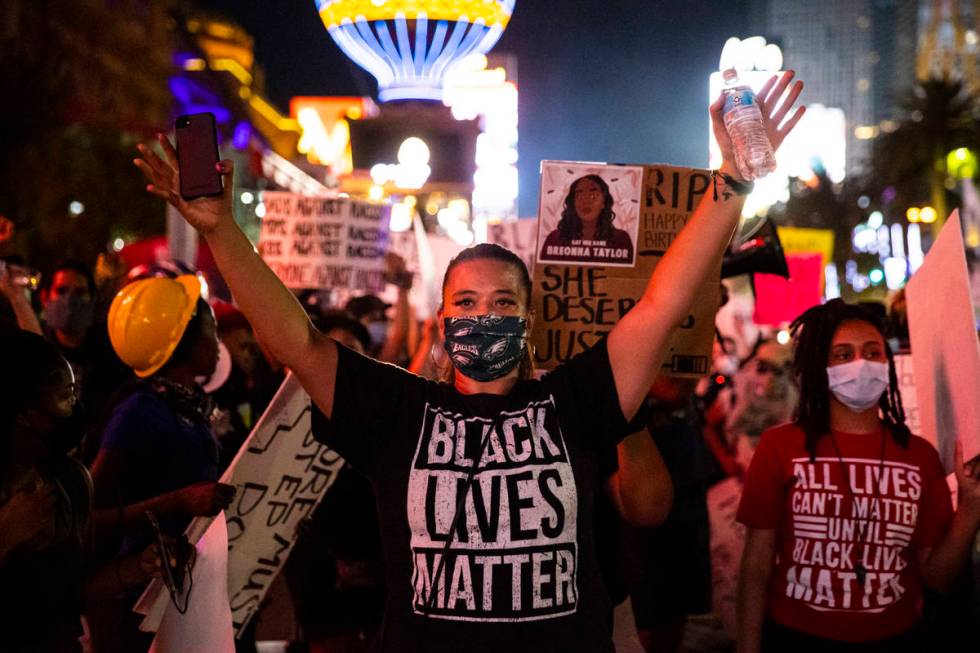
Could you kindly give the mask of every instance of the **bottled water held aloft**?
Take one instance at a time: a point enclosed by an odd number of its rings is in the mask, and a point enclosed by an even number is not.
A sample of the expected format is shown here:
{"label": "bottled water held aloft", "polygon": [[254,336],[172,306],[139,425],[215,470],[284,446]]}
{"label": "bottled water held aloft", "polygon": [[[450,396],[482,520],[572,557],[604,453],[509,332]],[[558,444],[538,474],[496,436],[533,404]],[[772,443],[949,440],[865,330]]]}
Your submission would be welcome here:
{"label": "bottled water held aloft", "polygon": [[734,147],[737,167],[744,180],[750,181],[761,178],[775,170],[776,162],[773,151],[765,130],[760,107],[757,102],[755,93],[747,85],[738,85],[738,76],[735,69],[729,69],[722,74],[725,82],[724,95],[723,120]]}

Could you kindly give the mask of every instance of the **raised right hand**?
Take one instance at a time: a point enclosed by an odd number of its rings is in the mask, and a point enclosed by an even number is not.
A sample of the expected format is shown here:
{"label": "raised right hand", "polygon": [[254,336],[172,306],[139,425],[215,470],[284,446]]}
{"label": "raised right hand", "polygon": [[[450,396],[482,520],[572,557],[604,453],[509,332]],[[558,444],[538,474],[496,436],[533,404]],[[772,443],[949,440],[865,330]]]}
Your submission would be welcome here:
{"label": "raised right hand", "polygon": [[186,514],[194,516],[214,516],[229,506],[234,498],[236,490],[234,486],[216,482],[200,482],[177,491],[178,504]]}
{"label": "raised right hand", "polygon": [[233,161],[226,159],[216,164],[216,170],[223,176],[224,188],[223,194],[218,197],[203,197],[188,201],[181,198],[178,167],[176,151],[166,135],[159,133],[157,139],[164,153],[166,160],[162,159],[153,149],[142,143],[136,147],[144,158],[137,158],[132,161],[150,181],[145,190],[172,204],[188,222],[204,236],[225,221],[233,221],[232,206],[232,189]]}

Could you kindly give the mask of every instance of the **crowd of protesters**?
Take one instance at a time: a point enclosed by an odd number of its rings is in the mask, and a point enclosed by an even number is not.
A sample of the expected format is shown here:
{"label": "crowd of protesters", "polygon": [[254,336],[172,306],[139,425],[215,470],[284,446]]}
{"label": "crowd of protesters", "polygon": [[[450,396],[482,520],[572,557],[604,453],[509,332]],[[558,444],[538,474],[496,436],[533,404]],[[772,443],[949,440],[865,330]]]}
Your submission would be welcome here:
{"label": "crowd of protesters", "polygon": [[[613,607],[629,598],[640,643],[647,652],[683,651],[687,616],[713,610],[708,491],[723,478],[745,483],[737,518],[746,528],[738,592],[738,651],[917,651],[953,626],[934,608],[969,576],[969,556],[980,522],[980,466],[957,459],[958,505],[954,511],[938,454],[906,426],[891,350],[901,342],[904,319],[836,300],[808,311],[794,322],[792,347],[761,337],[739,358],[734,340],[719,333],[711,374],[699,381],[657,375],[665,344],[721,256],[740,213],[744,194],[716,103],[711,111],[725,163],[716,182],[732,191],[706,197],[654,273],[640,303],[596,346],[545,375],[534,371],[526,340],[532,323],[530,274],[520,258],[499,246],[483,244],[462,251],[445,270],[440,320],[416,321],[407,297],[413,278],[397,255],[386,259],[393,304],[371,294],[336,303],[329,292],[292,293],[266,267],[231,218],[231,165],[220,163],[226,195],[185,202],[177,193],[174,150],[163,136],[159,153],[144,145],[138,162],[154,193],[173,204],[207,241],[232,296],[210,298],[202,276],[182,264],[164,261],[96,279],[83,263],[61,262],[35,295],[0,272],[0,347],[6,368],[0,376],[0,627],[4,651],[146,651],[153,635],[141,632],[132,606],[149,581],[166,566],[156,533],[176,551],[192,517],[218,514],[232,502],[236,489],[218,481],[290,369],[313,400],[313,433],[348,462],[331,489],[305,522],[283,573],[297,619],[296,645],[312,651],[612,651]],[[759,93],[772,143],[778,147],[803,111],[790,111],[802,87],[788,74]],[[834,536],[823,512],[799,510],[800,501],[817,501],[821,485],[835,487],[848,515],[866,505],[853,537]],[[879,511],[901,501],[908,505],[902,524]],[[957,596],[959,610],[976,603],[968,588]],[[898,557],[883,567],[884,538]],[[251,630],[238,642],[239,650],[255,649]],[[828,563],[833,550],[846,564]]]}

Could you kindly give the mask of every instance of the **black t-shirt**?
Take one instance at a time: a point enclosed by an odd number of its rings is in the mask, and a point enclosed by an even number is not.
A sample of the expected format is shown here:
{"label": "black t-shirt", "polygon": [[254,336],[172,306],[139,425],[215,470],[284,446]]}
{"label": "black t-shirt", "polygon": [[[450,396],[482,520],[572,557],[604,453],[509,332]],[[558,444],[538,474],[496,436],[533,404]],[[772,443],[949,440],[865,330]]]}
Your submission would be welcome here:
{"label": "black t-shirt", "polygon": [[[617,395],[604,340],[539,380],[519,381],[508,395],[461,395],[450,385],[428,381],[395,367],[370,360],[340,347],[332,420],[313,410],[313,433],[367,475],[375,489],[385,556],[388,597],[380,646],[383,651],[525,651],[539,653],[566,651],[611,652],[611,610],[599,574],[592,529],[599,453],[629,433]],[[443,559],[461,491],[465,496],[448,553]],[[464,490],[475,461],[479,462],[470,493]]]}

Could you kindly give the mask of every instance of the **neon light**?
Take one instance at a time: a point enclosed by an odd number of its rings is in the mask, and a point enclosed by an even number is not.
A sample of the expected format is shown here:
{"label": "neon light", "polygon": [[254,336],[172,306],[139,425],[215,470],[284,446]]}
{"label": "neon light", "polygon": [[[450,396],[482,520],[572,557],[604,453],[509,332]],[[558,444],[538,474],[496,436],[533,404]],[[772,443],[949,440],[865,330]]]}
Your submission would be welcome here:
{"label": "neon light", "polygon": [[898,258],[905,258],[905,252],[902,226],[899,224],[893,224],[890,229],[891,233],[891,248],[894,256]]}
{"label": "neon light", "polygon": [[908,250],[908,260],[911,273],[914,273],[922,264],[924,260],[924,254],[921,244],[920,224],[914,223],[909,225],[907,232]]}
{"label": "neon light", "polygon": [[279,113],[273,106],[257,95],[252,95],[249,100],[249,105],[267,120],[281,130],[286,131],[298,131],[299,127],[297,121],[286,117]]}
{"label": "neon light", "polygon": [[825,267],[825,299],[829,300],[840,297],[840,285],[836,265],[833,263],[828,263]]}
{"label": "neon light", "polygon": [[462,59],[473,53],[483,54],[493,47],[507,26],[516,0],[317,0],[318,11],[330,35],[345,54],[377,79],[379,86],[379,99],[383,102],[408,99],[442,100],[443,77]]}
{"label": "neon light", "polygon": [[252,76],[240,63],[233,59],[227,58],[215,58],[210,61],[210,65],[212,70],[229,72],[241,83],[246,86],[250,86],[253,80]]}
{"label": "neon light", "polygon": [[318,0],[317,7],[322,20],[328,28],[348,20],[385,21],[401,16],[409,20],[424,18],[435,20],[455,20],[464,19],[470,22],[481,20],[486,24],[499,24],[505,28],[511,17],[515,0],[388,0],[381,2],[374,0]]}
{"label": "neon light", "polygon": [[473,229],[484,231],[489,221],[517,218],[518,172],[516,166],[518,155],[517,149],[518,93],[515,84],[506,80],[506,71],[502,68],[487,69],[487,59],[482,53],[475,53],[455,63],[445,77],[443,103],[451,108],[453,116],[459,120],[479,119],[482,133],[477,137],[475,162],[477,166],[474,176],[474,188],[472,197]]}
{"label": "neon light", "polygon": [[889,290],[897,290],[903,285],[907,277],[907,263],[904,258],[896,257],[889,257],[884,262],[884,275],[887,286]]}

